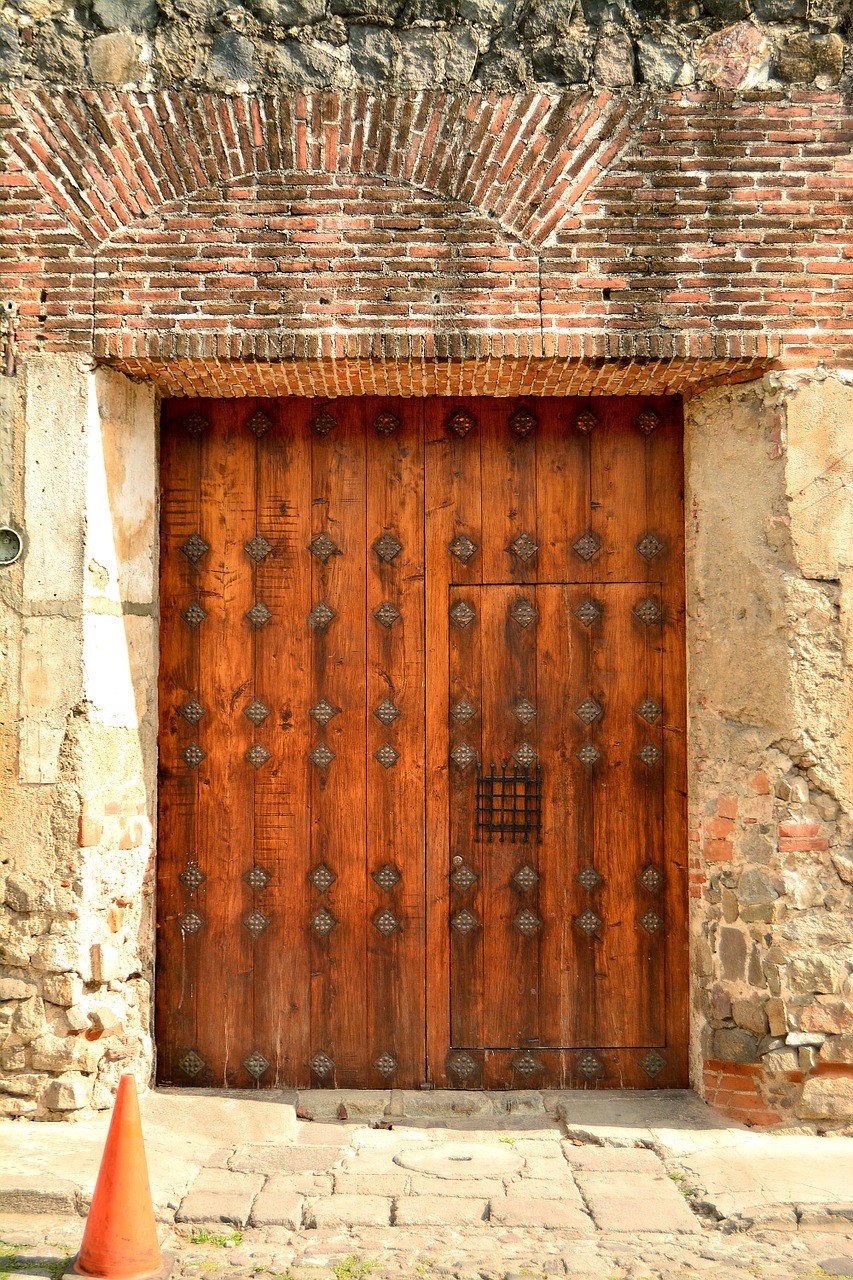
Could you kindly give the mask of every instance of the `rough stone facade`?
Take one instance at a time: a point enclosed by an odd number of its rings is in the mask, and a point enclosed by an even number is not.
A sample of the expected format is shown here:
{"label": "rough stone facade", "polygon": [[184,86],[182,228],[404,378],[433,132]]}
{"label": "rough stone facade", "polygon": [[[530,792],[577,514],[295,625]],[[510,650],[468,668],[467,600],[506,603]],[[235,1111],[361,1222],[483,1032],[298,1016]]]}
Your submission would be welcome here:
{"label": "rough stone facade", "polygon": [[25,556],[0,572],[0,898],[0,1114],[54,1119],[109,1105],[118,1072],[131,1066],[144,1084],[151,1076],[156,784],[157,560],[157,396],[681,393],[686,399],[693,1024],[693,1083],[714,1105],[752,1123],[838,1128],[853,1124],[853,680],[850,675],[853,385],[850,5],[818,0],[597,0],[511,6],[489,0],[434,5],[312,0],[253,0],[245,6],[94,0],[90,6],[23,0],[0,11],[0,52],[11,82],[0,109],[3,144],[0,280],[0,520],[23,533]]}

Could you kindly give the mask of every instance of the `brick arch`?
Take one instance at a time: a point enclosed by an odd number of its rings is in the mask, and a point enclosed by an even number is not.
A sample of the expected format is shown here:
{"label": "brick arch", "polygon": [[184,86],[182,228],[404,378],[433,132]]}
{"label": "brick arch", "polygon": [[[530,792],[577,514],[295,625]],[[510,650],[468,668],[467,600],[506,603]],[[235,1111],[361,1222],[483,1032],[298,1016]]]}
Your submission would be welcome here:
{"label": "brick arch", "polygon": [[534,246],[545,244],[570,217],[575,206],[630,143],[649,106],[648,98],[599,92],[567,97],[540,93],[454,96],[433,91],[393,95],[325,93],[217,95],[188,93],[34,89],[17,91],[12,98],[16,122],[7,129],[6,142],[19,167],[59,216],[91,247],[168,203],[279,171],[358,176],[406,183],[440,198],[460,202],[497,220],[507,233]]}

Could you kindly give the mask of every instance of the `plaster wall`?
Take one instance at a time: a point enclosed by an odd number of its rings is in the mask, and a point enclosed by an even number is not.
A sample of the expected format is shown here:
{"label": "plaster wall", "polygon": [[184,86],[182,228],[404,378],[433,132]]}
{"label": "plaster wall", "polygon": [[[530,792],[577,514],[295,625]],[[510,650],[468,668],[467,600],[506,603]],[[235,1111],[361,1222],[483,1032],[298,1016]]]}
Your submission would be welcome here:
{"label": "plaster wall", "polygon": [[[845,1127],[853,1121],[853,773],[851,762],[853,683],[849,667],[853,461],[848,445],[853,419],[853,376],[789,372],[699,393],[686,403],[688,550],[692,1052],[694,1085],[714,1104],[752,1123]],[[2,383],[0,517],[20,524],[28,543],[23,562],[0,572],[0,804],[4,817],[0,839],[0,1113],[53,1119],[109,1105],[119,1071],[132,1067],[143,1085],[151,1078],[157,643],[157,521],[156,394],[150,386],[67,355],[22,360],[14,394]]]}

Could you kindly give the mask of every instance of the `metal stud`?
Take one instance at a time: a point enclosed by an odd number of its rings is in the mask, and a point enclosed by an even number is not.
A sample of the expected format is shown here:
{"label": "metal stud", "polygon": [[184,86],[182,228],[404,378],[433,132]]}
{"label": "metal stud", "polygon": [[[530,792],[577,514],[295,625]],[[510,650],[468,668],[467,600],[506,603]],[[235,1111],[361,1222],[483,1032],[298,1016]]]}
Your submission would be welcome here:
{"label": "metal stud", "polygon": [[325,727],[335,715],[339,714],[341,708],[333,706],[323,697],[314,707],[310,709],[309,714],[321,727]]}
{"label": "metal stud", "polygon": [[308,624],[312,629],[321,632],[325,630],[337,615],[334,610],[325,601],[321,601],[311,610],[307,618]]}
{"label": "metal stud", "polygon": [[401,877],[398,871],[390,864],[386,864],[379,870],[371,874],[376,884],[387,892],[394,888],[399,882]]}
{"label": "metal stud", "polygon": [[591,892],[597,888],[603,882],[603,878],[592,865],[587,865],[576,877],[577,881],[586,891]]}
{"label": "metal stud", "polygon": [[203,414],[198,411],[193,411],[187,417],[184,424],[187,432],[193,436],[199,436],[209,425],[208,420]]}
{"label": "metal stud", "polygon": [[385,1051],[374,1061],[373,1065],[378,1072],[386,1079],[393,1075],[397,1069],[398,1065],[397,1061],[391,1053]]}
{"label": "metal stud", "polygon": [[373,616],[381,625],[387,629],[391,628],[396,620],[400,618],[400,611],[393,605],[389,602],[384,602],[374,611]]}
{"label": "metal stud", "polygon": [[528,1078],[544,1070],[542,1063],[528,1052],[524,1052],[515,1056],[512,1060],[512,1067],[513,1071],[523,1076]]}
{"label": "metal stud", "polygon": [[659,718],[662,713],[662,709],[654,700],[646,699],[637,710],[639,715],[648,723],[652,724]]}
{"label": "metal stud", "polygon": [[257,909],[242,921],[253,937],[258,938],[270,924],[270,918],[265,915]]}
{"label": "metal stud", "polygon": [[374,753],[374,757],[386,770],[395,766],[399,758],[400,753],[389,743],[385,743]]}
{"label": "metal stud", "polygon": [[449,546],[449,550],[457,559],[466,564],[471,560],[480,547],[465,534],[460,534],[452,540]]}
{"label": "metal stud", "polygon": [[385,699],[378,707],[374,709],[374,714],[377,719],[386,726],[392,724],[401,714],[400,710],[391,699]]}
{"label": "metal stud", "polygon": [[581,413],[575,418],[574,423],[575,428],[585,434],[589,434],[598,424],[599,421],[591,411],[588,410]]}
{"label": "metal stud", "polygon": [[601,543],[597,536],[589,531],[579,537],[573,544],[573,549],[578,556],[585,561],[590,561],[597,553],[600,549]]}
{"label": "metal stud", "polygon": [[323,410],[318,413],[311,421],[311,427],[320,437],[325,437],[337,424],[335,419],[327,411]]}
{"label": "metal stud", "polygon": [[336,926],[338,922],[334,916],[324,907],[319,910],[309,921],[310,926],[317,935],[324,937],[328,935]]}
{"label": "metal stud", "polygon": [[540,878],[535,869],[528,864],[520,868],[513,874],[512,878],[517,887],[523,891],[529,891],[538,883]]}
{"label": "metal stud", "polygon": [[664,878],[661,872],[652,864],[648,864],[638,876],[640,883],[650,892],[655,893],[659,890],[663,883]]}
{"label": "metal stud", "polygon": [[584,932],[591,937],[600,926],[602,922],[600,919],[591,909],[587,908],[579,916],[575,917],[574,923]]}
{"label": "metal stud", "polygon": [[462,699],[450,709],[450,714],[458,723],[462,724],[466,723],[474,717],[477,713],[477,709],[466,699]]}
{"label": "metal stud", "polygon": [[182,612],[182,616],[189,626],[193,629],[198,628],[202,622],[206,619],[207,615],[206,611],[197,602],[193,602]]}
{"label": "metal stud", "polygon": [[662,757],[662,752],[658,747],[648,741],[637,753],[638,758],[649,767],[653,767]]}
{"label": "metal stud", "polygon": [[322,1079],[328,1077],[335,1070],[335,1065],[329,1056],[322,1051],[320,1051],[313,1056],[309,1063],[309,1065],[314,1073]]}
{"label": "metal stud", "polygon": [[386,908],[373,919],[373,923],[377,930],[386,937],[392,934],[401,927],[399,921],[393,913]]}
{"label": "metal stud", "polygon": [[204,556],[210,549],[210,545],[197,533],[193,533],[180,548],[180,549],[187,559],[196,566],[200,563]]}
{"label": "metal stud", "polygon": [[196,769],[202,761],[206,758],[206,754],[196,742],[191,743],[180,752],[180,755],[189,769]]}
{"label": "metal stud", "polygon": [[464,438],[472,428],[476,425],[472,416],[464,410],[459,410],[449,417],[446,423],[446,427],[454,432],[459,438]]}
{"label": "metal stud", "polygon": [[537,426],[537,420],[533,414],[529,409],[522,407],[511,416],[509,422],[510,426],[517,436],[522,438],[526,437]]}
{"label": "metal stud", "polygon": [[323,532],[316,535],[309,544],[308,548],[312,555],[326,565],[333,555],[340,554],[340,548],[327,533]]}
{"label": "metal stud", "polygon": [[263,891],[269,883],[271,876],[266,870],[256,864],[249,871],[244,874],[244,880],[251,889],[256,892]]}
{"label": "metal stud", "polygon": [[644,434],[648,435],[656,429],[660,424],[660,420],[657,414],[651,409],[647,409],[640,414],[637,421],[640,429]]}
{"label": "metal stud", "polygon": [[204,926],[204,920],[196,911],[191,911],[178,918],[182,933],[192,935],[198,932]]}
{"label": "metal stud", "polygon": [[538,758],[538,754],[529,743],[523,742],[513,753],[513,757],[517,763],[526,768],[534,764]]}
{"label": "metal stud", "polygon": [[389,533],[385,533],[375,540],[373,544],[373,549],[381,560],[386,563],[391,563],[400,553],[403,549],[402,545],[395,536]]}
{"label": "metal stud", "polygon": [[451,918],[451,926],[464,936],[468,935],[480,927],[480,923],[476,916],[467,909],[463,909]]}
{"label": "metal stud", "polygon": [[320,769],[327,768],[335,758],[335,753],[324,743],[318,743],[309,754],[309,758],[314,765]]}
{"label": "metal stud", "polygon": [[245,615],[247,619],[256,630],[260,630],[271,619],[272,615],[269,609],[261,602],[257,602]]}
{"label": "metal stud", "polygon": [[190,1078],[196,1078],[206,1067],[205,1063],[195,1050],[190,1050],[177,1062],[180,1069]]}
{"label": "metal stud", "polygon": [[513,709],[513,713],[522,725],[526,725],[535,718],[538,713],[536,707],[527,699],[521,699]]}
{"label": "metal stud", "polygon": [[538,612],[532,603],[523,597],[516,600],[510,609],[510,615],[519,626],[525,629],[538,619]]}
{"label": "metal stud", "polygon": [[582,1075],[588,1079],[592,1078],[603,1073],[603,1066],[600,1060],[595,1054],[588,1052],[578,1059],[577,1068]]}
{"label": "metal stud", "polygon": [[270,753],[261,743],[256,743],[245,753],[245,759],[249,763],[256,769],[262,767],[270,758]]}
{"label": "metal stud", "polygon": [[461,742],[454,745],[450,752],[451,758],[460,769],[465,770],[477,760],[477,754],[467,743]]}
{"label": "metal stud", "polygon": [[589,724],[593,723],[603,712],[603,708],[592,698],[587,699],[575,709],[578,716],[584,723]]}
{"label": "metal stud", "polygon": [[588,599],[583,602],[575,612],[580,621],[587,627],[602,617],[603,611],[601,607],[598,603]]}
{"label": "metal stud", "polygon": [[256,1079],[260,1079],[269,1068],[270,1063],[259,1051],[255,1050],[244,1060],[243,1065],[249,1074]]}
{"label": "metal stud", "polygon": [[257,728],[271,713],[271,709],[261,700],[256,697],[248,706],[244,708],[244,714]]}
{"label": "metal stud", "polygon": [[315,867],[309,875],[309,879],[317,890],[321,893],[325,893],[335,881],[337,877],[326,864],[322,863]]}
{"label": "metal stud", "polygon": [[636,616],[648,626],[650,626],[661,621],[662,616],[661,611],[657,603],[653,599],[649,598],[637,605],[635,612]]}
{"label": "metal stud", "polygon": [[476,612],[470,604],[463,600],[459,600],[450,608],[449,613],[450,618],[454,625],[461,629],[466,628],[476,617]]}
{"label": "metal stud", "polygon": [[657,912],[650,908],[640,919],[639,923],[648,933],[653,934],[657,933],[663,926],[664,922]]}
{"label": "metal stud", "polygon": [[542,924],[541,920],[531,911],[525,907],[514,920],[515,927],[526,937],[533,937],[539,930]]}
{"label": "metal stud", "polygon": [[270,419],[262,411],[257,411],[249,420],[246,425],[259,438],[265,434],[272,426]]}
{"label": "metal stud", "polygon": [[194,893],[206,879],[206,875],[200,869],[196,863],[190,863],[178,877],[190,893]]}
{"label": "metal stud", "polygon": [[392,413],[388,411],[383,411],[377,417],[374,422],[374,428],[380,435],[389,436],[399,429],[400,423],[399,419]]}
{"label": "metal stud", "polygon": [[478,1070],[478,1065],[471,1055],[463,1052],[464,1053],[454,1054],[448,1061],[448,1068],[451,1074],[463,1082],[463,1083],[472,1077]]}
{"label": "metal stud", "polygon": [[646,560],[651,560],[657,557],[664,549],[664,545],[653,533],[647,533],[637,544],[637,550]]}
{"label": "metal stud", "polygon": [[511,542],[508,549],[510,553],[516,557],[520,562],[526,562],[532,558],[539,549],[539,545],[531,535],[527,533],[522,533]]}
{"label": "metal stud", "polygon": [[583,744],[576,754],[577,758],[584,764],[588,766],[593,766],[601,758],[601,754],[595,746],[588,742]]}
{"label": "metal stud", "polygon": [[463,863],[454,870],[450,877],[453,884],[461,891],[467,891],[476,883],[479,878],[475,872]]}
{"label": "metal stud", "polygon": [[202,717],[206,714],[205,708],[195,699],[191,699],[186,705],[180,708],[180,713],[185,720],[194,725],[198,723]]}
{"label": "metal stud", "polygon": [[663,1070],[666,1066],[666,1062],[656,1050],[651,1050],[640,1059],[638,1065],[651,1079],[655,1079]]}
{"label": "metal stud", "polygon": [[261,535],[256,535],[253,539],[246,544],[244,549],[251,559],[257,563],[261,562],[272,552],[273,548],[271,544]]}

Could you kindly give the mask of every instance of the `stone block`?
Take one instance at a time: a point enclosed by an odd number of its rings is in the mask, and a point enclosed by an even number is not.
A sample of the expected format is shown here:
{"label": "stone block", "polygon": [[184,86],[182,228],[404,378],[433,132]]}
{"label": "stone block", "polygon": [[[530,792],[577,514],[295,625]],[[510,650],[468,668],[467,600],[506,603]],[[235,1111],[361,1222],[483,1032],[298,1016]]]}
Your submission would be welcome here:
{"label": "stone block", "polygon": [[315,1173],[328,1172],[341,1157],[345,1147],[279,1144],[273,1145],[249,1145],[238,1148],[227,1164],[230,1169],[237,1172],[260,1174],[300,1173]]}
{"label": "stone block", "polygon": [[591,1219],[584,1209],[572,1203],[551,1199],[538,1201],[534,1199],[518,1200],[509,1198],[504,1201],[492,1200],[490,1207],[490,1219],[492,1224],[525,1230],[534,1229],[558,1230],[569,1233],[593,1234],[595,1229]]}
{"label": "stone block", "polygon": [[799,1066],[798,1052],[793,1048],[785,1048],[774,1050],[763,1055],[760,1062],[768,1074],[780,1074],[798,1070]]}
{"label": "stone block", "polygon": [[40,997],[34,996],[29,999],[19,1002],[11,1020],[10,1029],[22,1043],[28,1044],[46,1031],[45,1011],[44,1005]]}
{"label": "stone block", "polygon": [[45,884],[38,884],[23,874],[13,871],[8,874],[5,881],[4,902],[13,910],[20,913],[28,913],[40,911],[50,912],[54,907],[54,893],[51,885]]}
{"label": "stone block", "polygon": [[844,42],[837,34],[813,36],[803,33],[794,36],[785,42],[777,54],[774,72],[782,80],[794,83],[807,83],[821,77],[829,84],[835,84],[840,78],[843,70]]}
{"label": "stone block", "polygon": [[75,1194],[75,1183],[46,1173],[27,1175],[0,1169],[0,1212],[23,1214],[51,1214],[76,1215]]}
{"label": "stone block", "polygon": [[210,72],[214,79],[229,81],[252,81],[255,77],[254,55],[255,51],[253,42],[247,37],[235,31],[220,32],[214,39],[210,59]]}
{"label": "stone block", "polygon": [[646,1232],[689,1233],[701,1231],[700,1223],[690,1210],[683,1197],[668,1178],[640,1172],[620,1172],[616,1178],[611,1173],[577,1170],[576,1179],[597,1226],[602,1231],[639,1233]]}
{"label": "stone block", "polygon": [[819,1050],[820,1061],[847,1063],[853,1063],[853,1035],[828,1038]]}
{"label": "stone block", "polygon": [[787,1032],[787,1020],[784,1003],[781,999],[774,997],[765,1002],[765,1012],[767,1016],[770,1033],[775,1036],[784,1036]]}
{"label": "stone block", "polygon": [[394,59],[398,44],[392,31],[385,28],[365,25],[352,27],[349,32],[349,45],[351,61],[357,83],[365,85],[375,85],[388,81],[391,77]]}
{"label": "stone block", "polygon": [[797,957],[790,960],[787,967],[787,981],[792,992],[799,994],[831,994],[839,991],[839,966],[837,962],[833,962],[829,956],[817,954],[804,957]]}
{"label": "stone block", "polygon": [[732,1004],[732,1017],[738,1027],[748,1030],[760,1036],[766,1034],[769,1028],[768,1020],[763,1006],[759,998],[734,1000]]}
{"label": "stone block", "polygon": [[122,32],[112,32],[95,38],[88,47],[87,56],[92,79],[101,84],[122,85],[138,81],[143,76],[143,71],[137,39],[131,34]]}
{"label": "stone block", "polygon": [[570,1143],[566,1143],[564,1148],[567,1161],[575,1169],[597,1172],[618,1173],[626,1172],[645,1173],[660,1176],[665,1175],[665,1168],[655,1153],[645,1148],[583,1146],[577,1147]]}
{"label": "stone block", "polygon": [[430,1198],[476,1197],[504,1196],[504,1183],[499,1179],[490,1178],[446,1179],[413,1173],[410,1182],[410,1194],[426,1196]]}
{"label": "stone block", "polygon": [[642,81],[651,85],[661,87],[689,84],[694,79],[692,69],[677,48],[650,38],[643,38],[638,41],[637,51]]}
{"label": "stone block", "polygon": [[394,1172],[377,1172],[361,1173],[354,1167],[352,1171],[336,1172],[334,1176],[334,1189],[336,1195],[374,1195],[391,1197],[407,1194],[410,1186],[411,1176],[401,1169]]}
{"label": "stone block", "polygon": [[0,1001],[25,1001],[38,994],[38,988],[34,983],[14,978],[0,978]]}
{"label": "stone block", "polygon": [[35,1070],[44,1070],[58,1073],[76,1068],[86,1071],[94,1071],[103,1052],[103,1046],[98,1042],[91,1042],[80,1036],[71,1036],[64,1038],[52,1035],[43,1035],[33,1042],[31,1046],[32,1065]]}
{"label": "stone block", "polygon": [[601,30],[595,48],[593,60],[593,71],[595,78],[607,87],[625,87],[633,84],[636,78],[635,59],[633,42],[625,29],[615,24],[609,24]]}
{"label": "stone block", "polygon": [[853,1079],[828,1076],[818,1076],[806,1080],[800,1100],[795,1106],[796,1113],[802,1118],[809,1119],[850,1121],[853,1117]]}
{"label": "stone block", "polygon": [[152,28],[156,25],[159,12],[156,0],[92,0],[92,11],[98,22],[106,31],[115,31],[123,28],[130,30],[144,30]]}
{"label": "stone block", "polygon": [[303,1197],[295,1192],[281,1178],[271,1177],[253,1203],[250,1221],[252,1226],[259,1227],[278,1226],[296,1230],[302,1225],[302,1215]]}
{"label": "stone block", "polygon": [[304,1209],[306,1227],[320,1229],[335,1229],[353,1227],[387,1227],[390,1222],[392,1199],[376,1195],[334,1195],[327,1199],[307,1202]]}
{"label": "stone block", "polygon": [[89,1101],[89,1090],[82,1080],[60,1080],[52,1080],[47,1086],[42,1096],[42,1101],[49,1110],[57,1112],[65,1112],[81,1109],[87,1106]]}
{"label": "stone block", "polygon": [[80,960],[80,950],[75,940],[69,937],[57,935],[51,935],[38,942],[30,961],[32,968],[41,972],[62,974],[79,969]]}
{"label": "stone block", "polygon": [[485,1220],[489,1205],[485,1198],[454,1199],[425,1195],[417,1195],[396,1200],[395,1219],[396,1226],[463,1227]]}
{"label": "stone block", "polygon": [[197,1177],[188,1194],[184,1197],[175,1216],[177,1222],[226,1223],[243,1229],[248,1223],[253,1201],[262,1188],[264,1180],[261,1176],[244,1174],[218,1169],[204,1169]]}
{"label": "stone block", "polygon": [[69,973],[59,973],[55,974],[45,974],[41,981],[42,997],[47,1002],[62,1007],[69,1007],[78,1003],[82,1000],[83,992],[83,985],[82,978],[75,974]]}
{"label": "stone block", "polygon": [[564,1175],[550,1179],[529,1177],[506,1183],[506,1197],[513,1200],[535,1200],[539,1201],[556,1200],[580,1208],[582,1203],[577,1187],[570,1175],[568,1177]]}
{"label": "stone block", "polygon": [[740,930],[729,927],[724,927],[719,930],[718,941],[718,956],[723,978],[732,981],[742,981],[745,976],[747,953],[746,938]]}
{"label": "stone block", "polygon": [[0,963],[15,968],[26,968],[30,963],[30,958],[36,945],[35,940],[31,937],[28,923],[25,919],[6,918],[0,917]]}
{"label": "stone block", "polygon": [[23,1097],[35,1097],[43,1086],[44,1080],[43,1076],[28,1073],[14,1074],[0,1081],[0,1092]]}
{"label": "stone block", "polygon": [[0,1117],[7,1118],[18,1118],[35,1112],[37,1108],[36,1102],[32,1098],[0,1095]]}
{"label": "stone block", "polygon": [[[316,1090],[299,1090],[299,1104],[313,1120],[334,1120],[338,1118],[339,1108],[343,1105],[349,1119],[382,1117],[389,1103],[391,1095],[389,1090],[366,1089],[362,1090],[320,1089]],[[339,1131],[341,1147],[347,1145],[349,1133],[342,1127]],[[311,1133],[306,1133],[306,1142],[314,1142]]]}
{"label": "stone block", "polygon": [[770,47],[768,39],[760,29],[750,22],[741,22],[715,32],[700,44],[697,53],[697,67],[699,76],[721,89],[740,91],[751,88],[766,81],[769,67]]}
{"label": "stone block", "polygon": [[813,1031],[831,1034],[841,1034],[853,1029],[853,1002],[830,996],[821,996],[814,1002],[804,1007],[801,1012],[800,1029],[805,1032]]}
{"label": "stone block", "polygon": [[744,1063],[752,1063],[757,1061],[758,1042],[754,1034],[738,1028],[718,1030],[714,1032],[712,1040],[712,1057],[724,1061]]}

